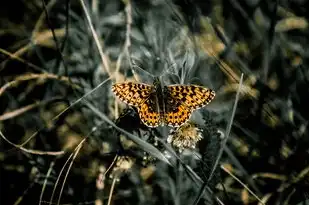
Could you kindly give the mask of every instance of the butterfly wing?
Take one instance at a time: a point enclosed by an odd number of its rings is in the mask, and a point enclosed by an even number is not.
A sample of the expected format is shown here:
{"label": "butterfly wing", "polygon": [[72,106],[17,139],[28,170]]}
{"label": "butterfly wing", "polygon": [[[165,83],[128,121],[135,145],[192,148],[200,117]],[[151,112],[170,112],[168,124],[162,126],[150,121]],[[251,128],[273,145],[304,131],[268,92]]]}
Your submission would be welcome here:
{"label": "butterfly wing", "polygon": [[167,90],[165,90],[164,93],[165,98],[164,99],[165,106],[164,121],[165,124],[172,127],[178,127],[185,123],[190,117],[193,110],[185,105],[182,101],[178,99],[171,95],[171,92]]}
{"label": "butterfly wing", "polygon": [[201,86],[193,85],[169,85],[171,86],[166,86],[166,88],[171,96],[173,98],[179,101],[184,103],[184,105],[193,110],[200,108],[208,104],[212,101],[215,96],[215,92],[212,90]]}
{"label": "butterfly wing", "polygon": [[146,126],[151,127],[156,127],[162,124],[161,116],[160,113],[158,105],[158,101],[157,98],[156,93],[151,93],[149,97],[138,107],[138,112],[141,120]]}
{"label": "butterfly wing", "polygon": [[115,84],[112,86],[112,90],[117,97],[122,101],[130,105],[137,107],[143,103],[149,96],[153,90],[154,86],[146,84],[130,82],[125,82],[127,83],[119,83]]}

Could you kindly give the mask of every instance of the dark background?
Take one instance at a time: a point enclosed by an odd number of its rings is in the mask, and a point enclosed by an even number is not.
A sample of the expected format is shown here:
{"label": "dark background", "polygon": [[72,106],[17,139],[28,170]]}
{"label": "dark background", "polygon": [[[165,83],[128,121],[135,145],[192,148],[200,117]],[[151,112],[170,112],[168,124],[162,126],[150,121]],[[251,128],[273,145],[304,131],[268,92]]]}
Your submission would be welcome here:
{"label": "dark background", "polygon": [[[309,204],[309,161],[309,151],[308,120],[309,116],[308,27],[308,1],[294,0],[271,1],[261,0],[194,1],[184,0],[84,1],[85,5],[105,55],[103,61],[80,1],[9,0],[0,3],[0,165],[0,204],[58,204],[89,204],[127,204],[258,204],[262,201],[266,204]],[[150,129],[141,124],[135,109],[120,103],[116,104],[111,88],[112,83],[136,79],[141,82],[151,84],[154,76],[159,76],[164,84],[200,84],[216,91],[216,97],[210,105],[196,112],[192,119],[197,121],[202,131],[203,139],[198,143],[194,154],[179,153],[175,147],[178,158],[172,154],[171,165],[158,159],[159,153],[166,155],[166,141],[169,132],[168,128]],[[131,137],[116,130],[106,119],[144,140],[145,144],[134,144]],[[129,162],[129,168],[123,168],[121,163],[112,163],[116,156]],[[244,77],[238,99],[236,96],[242,73]],[[112,166],[102,181],[102,172]],[[151,150],[147,144],[157,147],[158,152]],[[231,133],[227,133],[228,123],[232,123]],[[155,136],[162,141],[156,146]],[[216,159],[220,159],[218,167],[214,166]],[[238,109],[232,111],[236,100]],[[216,170],[210,180],[211,170]],[[219,137],[228,137],[226,142]],[[220,149],[224,153],[219,157]]]}

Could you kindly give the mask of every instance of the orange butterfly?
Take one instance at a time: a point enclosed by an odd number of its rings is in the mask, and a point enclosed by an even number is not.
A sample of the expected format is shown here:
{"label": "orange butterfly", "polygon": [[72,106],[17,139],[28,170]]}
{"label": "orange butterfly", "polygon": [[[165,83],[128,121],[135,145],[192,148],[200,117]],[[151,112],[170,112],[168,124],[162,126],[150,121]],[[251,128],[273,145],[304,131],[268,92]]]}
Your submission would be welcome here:
{"label": "orange butterfly", "polygon": [[150,127],[156,127],[160,125],[168,125],[172,127],[178,127],[185,123],[190,117],[193,111],[206,105],[214,99],[216,93],[212,90],[201,86],[193,85],[177,85],[163,86],[163,90],[159,80],[157,78],[152,85],[140,83],[127,82],[125,83],[117,83],[112,86],[112,90],[117,97],[122,101],[137,108],[140,118],[144,124]]}

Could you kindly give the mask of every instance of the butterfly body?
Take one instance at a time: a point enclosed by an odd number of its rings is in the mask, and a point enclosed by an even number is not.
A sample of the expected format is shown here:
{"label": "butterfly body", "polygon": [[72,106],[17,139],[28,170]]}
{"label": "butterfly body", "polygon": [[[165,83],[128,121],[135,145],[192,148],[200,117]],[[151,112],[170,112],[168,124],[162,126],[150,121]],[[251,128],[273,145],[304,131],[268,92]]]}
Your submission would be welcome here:
{"label": "butterfly body", "polygon": [[173,127],[178,127],[185,123],[190,117],[193,111],[206,105],[215,97],[215,92],[210,89],[195,85],[178,85],[162,86],[159,80],[155,79],[153,85],[129,82],[125,83],[118,83],[113,85],[112,89],[116,96],[122,101],[137,108],[140,118],[144,124],[150,127],[156,127],[162,125],[167,125]]}

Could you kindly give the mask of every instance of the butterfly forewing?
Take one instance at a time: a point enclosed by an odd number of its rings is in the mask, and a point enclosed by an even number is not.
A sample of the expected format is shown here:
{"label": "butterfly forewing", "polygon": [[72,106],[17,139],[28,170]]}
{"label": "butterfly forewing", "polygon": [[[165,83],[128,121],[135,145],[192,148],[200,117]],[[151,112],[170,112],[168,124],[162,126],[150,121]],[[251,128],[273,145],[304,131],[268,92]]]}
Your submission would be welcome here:
{"label": "butterfly forewing", "polygon": [[115,84],[112,86],[112,90],[118,98],[128,104],[136,107],[142,104],[149,96],[152,91],[153,93],[154,86],[146,84],[130,82],[126,82],[128,83],[119,83]]}
{"label": "butterfly forewing", "polygon": [[201,86],[193,85],[170,85],[172,86],[167,86],[167,88],[171,96],[176,99],[182,102],[189,108],[194,110],[195,109],[200,108],[206,105],[210,102],[212,101],[215,96],[215,92],[210,89]]}

